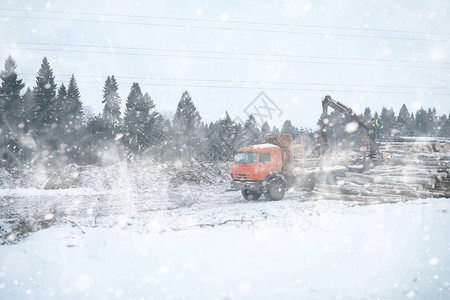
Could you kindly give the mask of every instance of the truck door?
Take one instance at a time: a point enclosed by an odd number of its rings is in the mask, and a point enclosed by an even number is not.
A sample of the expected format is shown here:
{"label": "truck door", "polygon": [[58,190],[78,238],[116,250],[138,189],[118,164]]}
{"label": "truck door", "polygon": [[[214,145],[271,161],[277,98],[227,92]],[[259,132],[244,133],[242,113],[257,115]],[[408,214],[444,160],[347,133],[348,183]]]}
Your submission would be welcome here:
{"label": "truck door", "polygon": [[260,153],[260,157],[258,166],[259,170],[259,172],[261,175],[261,179],[265,179],[270,173],[275,172],[276,172],[276,163],[270,152],[268,153]]}
{"label": "truck door", "polygon": [[281,152],[277,151],[273,151],[272,156],[273,154],[273,158],[272,159],[275,166],[275,171],[272,172],[280,172],[282,169],[282,156]]}

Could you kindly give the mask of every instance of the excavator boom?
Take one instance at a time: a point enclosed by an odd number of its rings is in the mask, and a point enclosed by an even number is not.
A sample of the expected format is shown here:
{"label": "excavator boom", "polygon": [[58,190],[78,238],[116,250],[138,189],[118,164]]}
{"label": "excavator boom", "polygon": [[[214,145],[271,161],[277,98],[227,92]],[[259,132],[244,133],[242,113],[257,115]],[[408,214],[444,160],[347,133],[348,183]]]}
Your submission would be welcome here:
{"label": "excavator boom", "polygon": [[323,110],[322,115],[322,120],[323,124],[322,129],[322,139],[327,140],[326,135],[328,123],[323,121],[328,118],[328,106],[332,107],[332,108],[348,117],[356,122],[365,129],[368,133],[370,139],[369,152],[370,157],[374,157],[377,151],[377,145],[375,140],[376,138],[376,125],[372,122],[370,122],[358,116],[354,113],[352,109],[341,103],[331,98],[328,94],[322,101],[322,106]]}
{"label": "excavator boom", "polygon": [[322,109],[323,107],[322,119],[324,119],[328,117],[327,109],[328,107],[329,106],[345,115],[346,116],[357,122],[357,123],[368,131],[375,130],[375,125],[358,116],[354,113],[353,113],[352,109],[339,102],[334,100],[328,95],[322,100]]}

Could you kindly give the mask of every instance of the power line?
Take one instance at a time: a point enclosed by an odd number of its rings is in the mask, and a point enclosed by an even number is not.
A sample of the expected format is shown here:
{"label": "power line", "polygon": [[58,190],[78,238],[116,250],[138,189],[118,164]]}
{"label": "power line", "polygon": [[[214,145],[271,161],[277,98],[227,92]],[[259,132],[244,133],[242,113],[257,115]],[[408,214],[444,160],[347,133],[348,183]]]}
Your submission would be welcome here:
{"label": "power line", "polygon": [[[384,94],[396,94],[415,95],[426,94],[424,93],[405,92],[397,91],[368,91],[362,90],[358,91],[354,90],[327,89],[322,89],[300,88],[289,88],[267,87],[255,87],[241,86],[235,87],[212,85],[189,85],[189,87],[210,88],[240,89],[263,90],[277,90],[298,91],[302,91],[325,92],[336,92],[357,93],[361,93]],[[175,87],[186,87],[186,85],[178,84],[171,84],[149,83],[143,83],[140,85],[147,86],[163,86],[170,87],[168,86]],[[445,96],[450,95],[450,93],[429,93],[430,95],[434,95]]]}
{"label": "power line", "polygon": [[49,17],[25,16],[17,16],[13,15],[11,16],[0,16],[1,17],[24,19],[28,20],[31,19],[39,20],[62,21],[81,22],[86,23],[109,24],[128,25],[151,26],[168,27],[186,29],[199,29],[237,31],[246,31],[253,32],[272,33],[295,34],[311,35],[330,36],[334,36],[356,38],[366,38],[389,39],[417,41],[425,41],[444,42],[448,40],[442,39],[421,38],[403,37],[383,36],[352,34],[330,33],[324,33],[300,31],[277,30],[273,29],[249,28],[227,27],[224,26],[220,27],[215,27],[200,25],[192,25],[170,24],[152,23],[121,21],[92,20],[82,19],[69,19]]}
{"label": "power line", "polygon": [[220,23],[221,24],[228,23],[232,24],[251,25],[276,26],[285,27],[312,28],[347,30],[352,30],[374,32],[383,32],[409,34],[425,34],[446,35],[450,35],[450,33],[432,32],[405,30],[382,29],[338,26],[334,26],[302,24],[267,22],[245,21],[238,21],[232,20],[222,21],[220,20],[176,17],[148,16],[124,14],[99,13],[83,12],[55,11],[42,10],[12,9],[0,9],[0,11],[12,11],[32,13],[35,12],[39,13],[62,14],[83,15],[100,17],[99,16],[119,17],[130,18],[152,19],[159,20],[184,21],[195,22]]}
{"label": "power line", "polygon": [[[365,67],[389,67],[414,68],[437,69],[450,69],[450,67],[430,66],[424,66],[420,65],[416,66],[400,65],[378,64],[380,63],[373,64],[349,62],[330,62],[324,61],[320,62],[316,61],[300,60],[288,60],[280,59],[260,58],[246,57],[248,58],[238,57],[227,57],[211,56],[189,55],[182,54],[182,55],[156,53],[121,52],[102,51],[82,50],[58,49],[42,48],[19,48],[22,50],[35,51],[58,52],[86,53],[93,54],[123,55],[140,56],[147,54],[148,55],[162,57],[169,57],[203,59],[228,60],[251,61],[278,62],[286,63],[288,62],[292,63],[315,64],[338,65],[367,66]],[[0,47],[2,49],[11,50],[11,47]],[[179,50],[179,52],[183,52],[183,50]]]}
{"label": "power line", "polygon": [[450,62],[419,61],[403,60],[378,59],[362,58],[352,58],[325,56],[298,55],[288,54],[282,54],[278,53],[272,54],[263,53],[245,52],[221,51],[207,51],[203,50],[181,49],[152,48],[144,47],[133,47],[113,46],[78,44],[53,43],[33,42],[2,41],[1,41],[0,43],[9,44],[28,45],[49,46],[72,47],[78,47],[106,49],[136,50],[137,51],[155,51],[191,53],[209,54],[218,55],[236,55],[259,56],[288,57],[295,58],[318,59],[347,60],[368,61],[372,62],[376,61],[379,62],[402,63],[411,63],[434,64],[450,64]]}
{"label": "power line", "polygon": [[[449,96],[450,93],[419,93],[415,92],[393,91],[353,90],[337,89],[328,89],[330,88],[321,89],[307,88],[275,87],[257,86],[259,87],[245,86],[227,86],[221,85],[199,84],[188,84],[156,83],[145,83],[140,83],[141,86],[171,87],[181,87],[185,89],[192,88],[218,88],[223,89],[246,90],[268,90],[291,91],[302,91],[317,92],[328,93],[332,92],[353,93],[378,94],[392,94],[415,95],[444,96]],[[103,82],[95,81],[77,81],[78,83],[97,84],[103,84]],[[118,84],[131,84],[134,82],[125,82],[119,81]]]}
{"label": "power line", "polygon": [[[298,85],[321,86],[335,86],[354,87],[377,88],[389,88],[412,89],[433,89],[444,90],[448,89],[447,87],[425,86],[412,86],[390,85],[379,85],[357,84],[331,83],[322,83],[300,82],[272,81],[237,80],[204,79],[180,78],[157,77],[127,76],[120,76],[120,79],[145,80],[168,81],[175,81],[198,82],[208,82],[228,84],[230,83],[235,84],[260,84],[260,88],[264,88],[266,84],[271,85]],[[76,75],[76,78],[103,78],[107,77],[107,75]],[[71,78],[72,74],[59,74],[58,76]],[[35,76],[35,74],[25,73],[20,75],[29,76]],[[103,83],[101,82],[97,81],[97,83]]]}

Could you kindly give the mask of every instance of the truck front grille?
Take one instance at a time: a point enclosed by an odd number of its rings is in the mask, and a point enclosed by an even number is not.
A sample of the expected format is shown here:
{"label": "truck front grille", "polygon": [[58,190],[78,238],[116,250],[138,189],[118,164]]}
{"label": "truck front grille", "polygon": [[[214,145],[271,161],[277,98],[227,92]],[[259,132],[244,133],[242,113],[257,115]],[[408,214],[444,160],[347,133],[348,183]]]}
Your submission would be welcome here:
{"label": "truck front grille", "polygon": [[248,180],[250,179],[250,175],[248,174],[235,174],[235,179],[238,180]]}

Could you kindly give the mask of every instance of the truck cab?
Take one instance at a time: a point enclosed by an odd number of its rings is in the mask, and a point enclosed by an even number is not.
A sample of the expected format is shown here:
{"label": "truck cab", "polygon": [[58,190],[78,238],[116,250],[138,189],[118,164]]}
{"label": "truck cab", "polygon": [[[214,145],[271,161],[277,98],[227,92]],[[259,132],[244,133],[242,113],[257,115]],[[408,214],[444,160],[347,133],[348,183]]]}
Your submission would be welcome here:
{"label": "truck cab", "polygon": [[281,148],[275,144],[265,143],[250,146],[240,149],[236,152],[232,166],[232,187],[241,190],[243,197],[248,200],[257,200],[263,193],[268,200],[280,200],[284,195],[286,185],[283,177],[281,173],[283,165]]}

